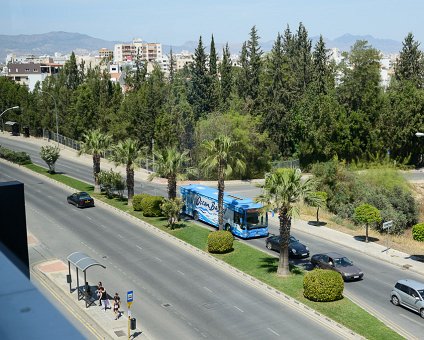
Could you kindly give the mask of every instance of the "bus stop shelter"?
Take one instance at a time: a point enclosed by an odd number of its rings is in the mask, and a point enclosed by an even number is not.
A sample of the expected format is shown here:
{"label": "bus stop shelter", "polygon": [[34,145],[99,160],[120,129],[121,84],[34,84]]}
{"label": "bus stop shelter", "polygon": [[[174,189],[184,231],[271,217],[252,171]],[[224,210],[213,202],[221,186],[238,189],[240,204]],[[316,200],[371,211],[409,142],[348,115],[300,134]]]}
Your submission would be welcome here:
{"label": "bus stop shelter", "polygon": [[[68,263],[68,270],[69,274],[67,278],[67,282],[69,283],[70,291],[72,293],[72,283],[71,268],[71,264],[75,266],[76,271],[77,287],[76,285],[77,293],[77,299],[79,300],[83,299],[86,293],[84,289],[87,281],[86,271],[91,267],[96,266],[100,266],[106,268],[105,266],[101,264],[96,260],[92,258],[84,253],[80,252],[74,252],[67,257]],[[84,285],[80,287],[79,280],[79,270],[83,271],[84,277]],[[86,299],[86,307],[88,307],[88,302]]]}

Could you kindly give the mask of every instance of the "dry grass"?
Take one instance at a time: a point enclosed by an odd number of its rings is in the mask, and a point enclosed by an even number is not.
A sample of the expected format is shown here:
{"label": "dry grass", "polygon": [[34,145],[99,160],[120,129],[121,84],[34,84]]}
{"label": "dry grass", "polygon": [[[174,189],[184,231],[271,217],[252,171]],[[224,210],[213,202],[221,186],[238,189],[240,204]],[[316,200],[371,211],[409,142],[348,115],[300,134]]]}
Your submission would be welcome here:
{"label": "dry grass", "polygon": [[[320,221],[328,223],[325,226],[332,229],[340,231],[353,236],[365,236],[365,227],[356,226],[350,221],[341,219],[326,210],[320,209],[319,215]],[[424,243],[416,241],[412,239],[412,233],[411,229],[407,229],[403,235],[389,235],[389,244],[390,248],[404,252],[411,255],[424,255]],[[316,209],[305,205],[301,206],[301,219],[308,221],[316,221]],[[374,238],[376,243],[387,246],[387,234],[378,232],[378,231],[370,229],[369,232],[369,237]],[[419,221],[424,221],[424,184],[421,184],[421,196],[416,195],[419,202],[421,202],[420,207],[420,212]]]}

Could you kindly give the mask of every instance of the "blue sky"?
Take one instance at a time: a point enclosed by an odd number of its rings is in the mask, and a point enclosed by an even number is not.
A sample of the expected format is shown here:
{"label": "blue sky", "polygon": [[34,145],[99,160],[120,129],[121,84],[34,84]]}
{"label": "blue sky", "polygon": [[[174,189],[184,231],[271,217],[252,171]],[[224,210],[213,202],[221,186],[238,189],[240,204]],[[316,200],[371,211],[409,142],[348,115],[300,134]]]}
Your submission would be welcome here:
{"label": "blue sky", "polygon": [[1,0],[0,21],[0,33],[9,35],[45,33],[53,31],[76,32],[107,40],[128,41],[137,37],[149,42],[159,42],[176,46],[188,41],[197,41],[201,34],[206,41],[213,33],[216,42],[241,42],[247,39],[251,26],[256,25],[262,41],[274,40],[278,32],[282,32],[288,24],[294,32],[302,21],[311,36],[322,34],[325,38],[333,39],[347,33],[358,35],[369,34],[377,38],[386,38],[402,41],[408,32],[412,32],[416,40],[424,44],[424,25],[420,23],[424,15],[424,1],[420,0],[284,0],[213,0],[161,0],[127,0],[123,1],[95,0]]}

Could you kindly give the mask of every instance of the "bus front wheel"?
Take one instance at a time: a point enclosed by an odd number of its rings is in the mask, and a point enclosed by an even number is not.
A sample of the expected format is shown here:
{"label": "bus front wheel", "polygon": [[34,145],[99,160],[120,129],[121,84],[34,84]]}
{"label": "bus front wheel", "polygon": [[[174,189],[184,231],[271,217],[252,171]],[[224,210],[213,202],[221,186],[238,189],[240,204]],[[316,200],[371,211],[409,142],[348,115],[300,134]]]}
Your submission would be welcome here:
{"label": "bus front wheel", "polygon": [[193,214],[193,218],[196,222],[197,221],[199,220],[199,216],[197,211],[196,210]]}
{"label": "bus front wheel", "polygon": [[229,231],[230,231],[230,224],[227,223],[224,227],[224,230]]}

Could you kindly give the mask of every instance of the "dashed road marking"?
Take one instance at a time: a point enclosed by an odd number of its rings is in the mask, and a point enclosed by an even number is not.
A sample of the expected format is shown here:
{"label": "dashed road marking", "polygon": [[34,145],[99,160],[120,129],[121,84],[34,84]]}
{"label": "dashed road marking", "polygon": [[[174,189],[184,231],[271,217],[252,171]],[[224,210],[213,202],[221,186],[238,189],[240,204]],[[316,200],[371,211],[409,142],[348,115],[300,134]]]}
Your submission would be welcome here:
{"label": "dashed road marking", "polygon": [[184,273],[178,270],[176,271],[182,275],[186,275]]}
{"label": "dashed road marking", "polygon": [[137,245],[135,246],[140,250],[144,249],[140,246],[138,245]]}
{"label": "dashed road marking", "polygon": [[213,293],[213,291],[207,287],[204,286],[203,288],[211,293]]}
{"label": "dashed road marking", "polygon": [[244,311],[238,307],[236,306],[232,306],[238,310],[243,313]]}
{"label": "dashed road marking", "polygon": [[278,336],[281,336],[279,334],[270,328],[267,328],[270,332]]}

